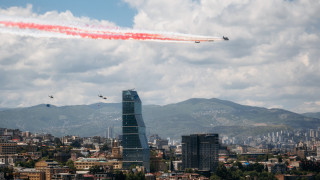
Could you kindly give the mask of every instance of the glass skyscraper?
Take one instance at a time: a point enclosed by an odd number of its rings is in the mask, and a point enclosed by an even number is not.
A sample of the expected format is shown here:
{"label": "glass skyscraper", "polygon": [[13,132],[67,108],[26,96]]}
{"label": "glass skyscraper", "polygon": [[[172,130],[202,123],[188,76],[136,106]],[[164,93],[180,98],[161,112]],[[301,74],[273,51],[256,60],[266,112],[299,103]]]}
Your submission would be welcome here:
{"label": "glass skyscraper", "polygon": [[123,153],[123,168],[126,169],[130,168],[130,166],[144,166],[147,172],[151,171],[150,170],[150,151],[148,146],[145,128],[146,128],[142,117],[142,108],[141,101],[136,91],[130,90],[126,90],[122,92],[122,131],[123,135],[122,139]]}
{"label": "glass skyscraper", "polygon": [[195,168],[202,171],[207,171],[214,172],[218,165],[218,160],[219,148],[220,146],[219,141],[218,134],[215,134],[210,133],[206,134],[193,134],[186,136],[182,136],[182,167],[183,169],[190,168]]}

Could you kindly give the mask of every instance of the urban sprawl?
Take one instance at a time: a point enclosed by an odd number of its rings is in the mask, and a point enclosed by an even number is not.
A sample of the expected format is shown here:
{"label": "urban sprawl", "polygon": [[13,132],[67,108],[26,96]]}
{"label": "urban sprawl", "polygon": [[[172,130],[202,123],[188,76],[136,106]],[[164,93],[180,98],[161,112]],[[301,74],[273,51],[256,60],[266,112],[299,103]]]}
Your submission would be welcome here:
{"label": "urban sprawl", "polygon": [[251,180],[262,179],[320,179],[320,128],[283,130],[249,137],[231,137],[221,134],[207,133],[182,135],[180,140],[172,140],[154,134],[147,137],[141,109],[141,101],[136,91],[132,90],[124,90],[122,94],[122,134],[114,138],[112,127],[108,127],[108,134],[104,137],[97,136],[91,137],[82,137],[71,135],[60,137],[55,137],[50,134],[22,131],[18,129],[0,128],[0,180],[5,179],[57,180],[104,179],[138,179],[162,180],[195,179],[247,179]]}

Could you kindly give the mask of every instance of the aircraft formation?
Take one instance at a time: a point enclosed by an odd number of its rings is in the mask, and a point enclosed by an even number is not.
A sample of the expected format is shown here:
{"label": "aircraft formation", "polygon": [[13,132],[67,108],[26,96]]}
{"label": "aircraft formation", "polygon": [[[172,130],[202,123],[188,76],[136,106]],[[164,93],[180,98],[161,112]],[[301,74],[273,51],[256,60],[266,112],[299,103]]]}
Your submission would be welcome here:
{"label": "aircraft formation", "polygon": [[[107,97],[103,96],[102,94],[98,94],[98,97],[102,99],[107,100]],[[54,99],[54,96],[52,95],[48,95],[48,96],[50,99]],[[48,107],[52,106],[50,104],[46,104],[47,108]]]}
{"label": "aircraft formation", "polygon": [[141,30],[129,29],[114,29],[101,27],[97,27],[78,24],[77,25],[71,24],[69,25],[65,23],[63,24],[58,24],[55,22],[43,22],[40,20],[29,19],[18,17],[12,17],[0,16],[0,33],[8,33],[20,35],[28,35],[38,37],[42,37],[44,34],[46,37],[67,38],[87,38],[94,39],[117,40],[130,40],[149,41],[172,42],[196,42],[194,43],[207,42],[226,41],[230,38],[223,36],[224,37],[212,36],[205,36],[201,35],[187,34],[171,32],[162,32]]}

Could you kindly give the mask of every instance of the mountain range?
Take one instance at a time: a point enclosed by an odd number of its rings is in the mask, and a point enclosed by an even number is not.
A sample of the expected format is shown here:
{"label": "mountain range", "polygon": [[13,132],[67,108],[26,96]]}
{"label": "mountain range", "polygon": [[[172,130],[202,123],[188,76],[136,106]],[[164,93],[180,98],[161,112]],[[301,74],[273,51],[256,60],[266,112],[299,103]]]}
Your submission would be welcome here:
{"label": "mountain range", "polygon": [[[247,106],[228,101],[213,98],[209,99],[194,98],[181,102],[162,106],[158,105],[144,105],[142,108],[144,121],[146,125],[147,134],[157,134],[163,138],[169,137],[180,140],[181,136],[193,133],[202,133],[211,132],[233,136],[245,136],[261,134],[281,130],[297,128],[315,128],[320,126],[320,113],[311,113],[299,114],[281,109],[269,109],[261,107]],[[97,104],[85,105],[63,106],[59,107],[52,105],[48,106],[45,104],[25,108],[1,109],[0,114],[0,127],[13,129],[17,128],[23,131],[50,133],[55,136],[71,135],[88,136],[94,136],[96,135],[105,136],[108,127],[113,127],[115,135],[121,134],[121,121],[122,103],[95,103]]]}

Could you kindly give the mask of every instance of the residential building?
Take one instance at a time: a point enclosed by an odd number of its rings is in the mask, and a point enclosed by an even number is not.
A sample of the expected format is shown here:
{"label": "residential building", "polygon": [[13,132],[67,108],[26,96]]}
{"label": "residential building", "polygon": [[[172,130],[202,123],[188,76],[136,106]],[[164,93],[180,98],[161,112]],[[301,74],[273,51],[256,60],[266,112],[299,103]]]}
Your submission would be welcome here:
{"label": "residential building", "polygon": [[104,158],[82,158],[84,159],[80,159],[74,162],[74,166],[79,170],[79,169],[88,170],[92,167],[95,166],[100,166],[104,168],[105,169],[120,169],[122,168],[122,164],[121,161],[115,160],[108,160]]}
{"label": "residential building", "polygon": [[36,170],[40,170],[40,172],[44,172],[45,174],[45,178],[46,180],[50,180],[53,179],[53,175],[61,173],[67,173],[71,170],[69,168],[65,167],[60,167],[59,163],[55,161],[51,160],[42,160],[44,161],[40,161],[35,164],[35,168]]}
{"label": "residential building", "polygon": [[0,155],[3,155],[16,154],[17,144],[16,142],[0,142]]}
{"label": "residential building", "polygon": [[45,177],[45,172],[41,171],[42,170],[37,170],[34,168],[22,168],[20,169],[15,171],[14,175],[14,179],[22,179],[39,180],[43,180],[47,179]]}

